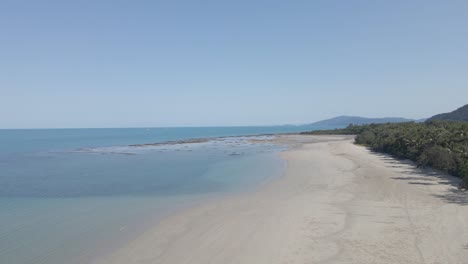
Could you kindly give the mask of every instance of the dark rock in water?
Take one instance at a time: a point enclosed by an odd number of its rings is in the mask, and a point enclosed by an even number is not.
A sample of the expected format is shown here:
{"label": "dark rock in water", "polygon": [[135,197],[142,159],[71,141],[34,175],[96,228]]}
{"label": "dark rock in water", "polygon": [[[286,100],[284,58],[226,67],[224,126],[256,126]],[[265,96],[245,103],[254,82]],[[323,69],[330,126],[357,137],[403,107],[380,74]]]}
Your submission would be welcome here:
{"label": "dark rock in water", "polygon": [[130,145],[128,146],[134,147],[138,147],[155,146],[174,145],[183,144],[202,143],[209,141],[211,139],[204,138],[200,138],[202,139],[192,139],[184,140],[170,141],[154,143],[142,144],[136,144]]}

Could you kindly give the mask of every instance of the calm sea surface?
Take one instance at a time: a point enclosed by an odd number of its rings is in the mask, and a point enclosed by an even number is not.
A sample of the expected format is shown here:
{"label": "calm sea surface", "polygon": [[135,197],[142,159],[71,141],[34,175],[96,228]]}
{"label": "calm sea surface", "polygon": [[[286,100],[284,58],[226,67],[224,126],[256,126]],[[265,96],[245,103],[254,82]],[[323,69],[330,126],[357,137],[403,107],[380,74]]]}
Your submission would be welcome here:
{"label": "calm sea surface", "polygon": [[[23,264],[37,263],[58,264],[86,263],[98,254],[105,254],[141,232],[163,216],[175,210],[214,196],[253,188],[263,181],[280,175],[284,164],[275,154],[283,148],[269,143],[251,143],[252,137],[242,137],[248,135],[300,131],[301,127],[280,126],[272,127],[163,128],[99,129],[0,130],[0,263]],[[128,145],[184,140],[194,138],[214,138],[208,141],[186,144],[166,144],[138,147]],[[257,140],[268,139],[269,136],[255,136]]]}

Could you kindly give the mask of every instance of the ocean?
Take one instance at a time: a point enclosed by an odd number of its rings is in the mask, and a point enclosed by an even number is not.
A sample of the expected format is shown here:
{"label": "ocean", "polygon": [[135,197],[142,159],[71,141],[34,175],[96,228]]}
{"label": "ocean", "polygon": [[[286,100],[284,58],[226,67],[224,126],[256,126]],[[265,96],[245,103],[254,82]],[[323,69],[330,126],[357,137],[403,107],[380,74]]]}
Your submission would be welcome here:
{"label": "ocean", "polygon": [[[62,264],[86,263],[98,255],[110,252],[172,212],[214,197],[249,190],[272,178],[280,176],[285,165],[276,154],[285,147],[270,143],[268,134],[301,131],[302,127],[286,126],[267,127],[152,128],[90,129],[56,129],[0,130],[0,263],[29,264],[35,263]],[[183,142],[190,139],[200,139],[192,142]]]}

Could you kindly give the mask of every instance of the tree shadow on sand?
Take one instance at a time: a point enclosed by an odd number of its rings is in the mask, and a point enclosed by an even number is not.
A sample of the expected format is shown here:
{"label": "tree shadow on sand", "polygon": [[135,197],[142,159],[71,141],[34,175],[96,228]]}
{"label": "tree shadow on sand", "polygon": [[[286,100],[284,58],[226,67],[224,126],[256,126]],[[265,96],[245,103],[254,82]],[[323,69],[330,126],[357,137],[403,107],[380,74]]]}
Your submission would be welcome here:
{"label": "tree shadow on sand", "polygon": [[409,160],[401,160],[386,154],[370,151],[373,154],[379,157],[383,161],[385,165],[391,168],[396,169],[404,175],[412,175],[410,176],[402,176],[392,177],[392,179],[403,181],[405,181],[409,184],[426,186],[435,185],[448,185],[449,187],[445,193],[439,194],[432,194],[433,196],[449,203],[453,203],[461,205],[468,206],[468,191],[459,188],[461,181],[461,179],[447,174],[447,173],[428,168],[423,168],[417,167],[415,163]]}

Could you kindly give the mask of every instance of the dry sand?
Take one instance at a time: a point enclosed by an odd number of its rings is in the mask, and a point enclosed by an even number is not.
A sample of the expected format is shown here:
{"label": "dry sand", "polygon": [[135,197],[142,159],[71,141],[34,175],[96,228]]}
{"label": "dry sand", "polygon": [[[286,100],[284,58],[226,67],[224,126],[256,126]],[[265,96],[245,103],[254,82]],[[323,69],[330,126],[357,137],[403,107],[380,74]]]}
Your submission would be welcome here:
{"label": "dry sand", "polygon": [[372,153],[363,147],[354,145],[349,137],[284,136],[277,139],[281,143],[297,145],[290,150],[281,153],[288,165],[284,176],[269,183],[255,191],[225,198],[188,209],[167,218],[126,246],[110,255],[97,260],[95,264],[154,264],[215,264],[234,263],[238,264],[351,263],[361,264],[370,263],[416,263],[468,264],[468,193],[462,193],[455,188],[456,179],[438,173],[417,170],[411,163],[397,161],[387,156]]}

